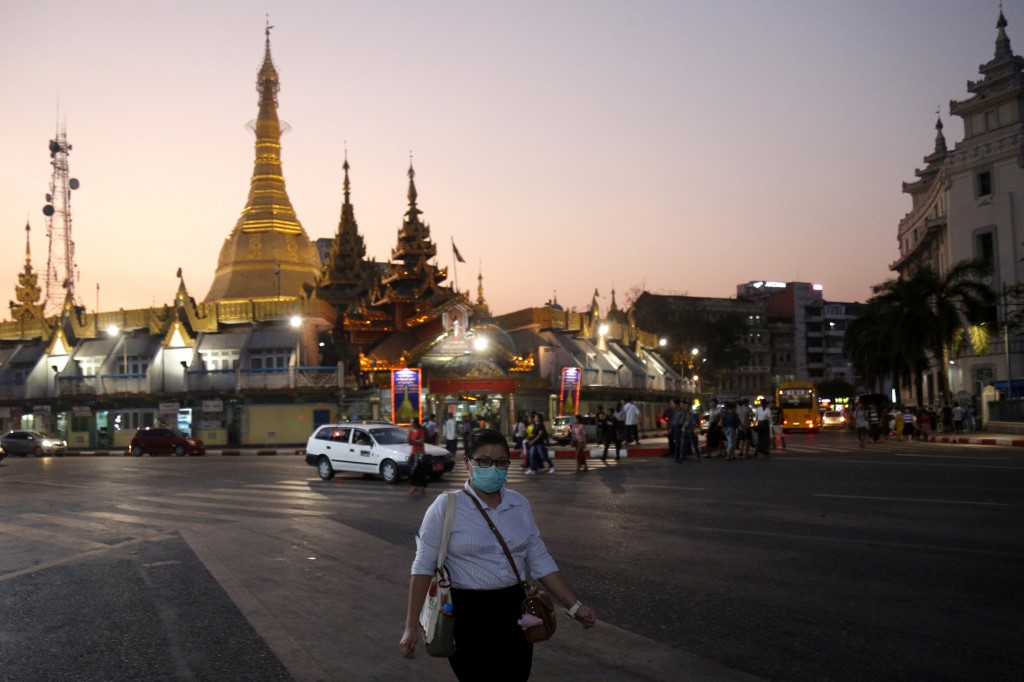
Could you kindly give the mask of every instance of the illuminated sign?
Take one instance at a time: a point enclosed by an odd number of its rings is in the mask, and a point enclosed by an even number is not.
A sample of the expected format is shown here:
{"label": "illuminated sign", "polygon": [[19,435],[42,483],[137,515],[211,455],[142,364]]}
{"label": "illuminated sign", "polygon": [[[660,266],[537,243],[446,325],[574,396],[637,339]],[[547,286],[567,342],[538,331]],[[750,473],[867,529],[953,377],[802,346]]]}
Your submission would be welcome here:
{"label": "illuminated sign", "polygon": [[581,387],[581,369],[574,367],[563,367],[561,377],[561,387],[559,397],[559,413],[562,415],[575,415],[578,411],[579,398]]}
{"label": "illuminated sign", "polygon": [[421,399],[422,383],[421,370],[417,368],[392,369],[391,386],[392,420],[397,424],[410,424],[413,418],[421,419],[422,415]]}

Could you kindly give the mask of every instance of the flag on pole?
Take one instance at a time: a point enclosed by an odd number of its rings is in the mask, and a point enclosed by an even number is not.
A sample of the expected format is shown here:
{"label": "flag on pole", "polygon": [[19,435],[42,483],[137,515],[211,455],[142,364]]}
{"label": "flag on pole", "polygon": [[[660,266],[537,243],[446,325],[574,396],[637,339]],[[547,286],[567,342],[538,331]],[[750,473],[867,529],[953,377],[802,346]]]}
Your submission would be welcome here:
{"label": "flag on pole", "polygon": [[454,256],[458,262],[466,263],[466,262],[458,250],[452,238],[452,244]]}

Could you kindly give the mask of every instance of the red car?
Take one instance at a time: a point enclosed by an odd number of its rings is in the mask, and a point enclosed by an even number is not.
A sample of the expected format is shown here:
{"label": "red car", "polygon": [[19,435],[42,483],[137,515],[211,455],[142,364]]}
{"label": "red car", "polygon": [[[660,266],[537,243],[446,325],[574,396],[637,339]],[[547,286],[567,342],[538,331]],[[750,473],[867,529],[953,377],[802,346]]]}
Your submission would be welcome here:
{"label": "red car", "polygon": [[173,454],[177,456],[194,455],[205,455],[203,440],[187,436],[176,429],[164,427],[148,427],[139,430],[132,439],[129,449],[130,453],[137,457],[147,454],[151,455],[168,454]]}

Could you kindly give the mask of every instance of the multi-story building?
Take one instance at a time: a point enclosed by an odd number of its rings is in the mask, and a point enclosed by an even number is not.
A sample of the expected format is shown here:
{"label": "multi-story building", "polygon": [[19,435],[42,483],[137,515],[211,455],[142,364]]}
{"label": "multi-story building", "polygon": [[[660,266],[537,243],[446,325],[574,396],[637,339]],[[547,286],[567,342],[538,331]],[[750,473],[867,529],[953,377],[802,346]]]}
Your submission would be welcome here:
{"label": "multi-story building", "polygon": [[643,327],[666,339],[668,349],[674,364],[685,375],[698,377],[703,394],[713,392],[726,397],[746,397],[770,393],[772,388],[770,348],[764,306],[760,303],[742,299],[665,295],[643,292],[634,303],[635,318]]}
{"label": "multi-story building", "polygon": [[[1013,53],[1007,31],[1007,22],[1001,10],[998,18],[994,57],[979,67],[981,79],[967,82],[968,99],[950,101],[950,113],[963,121],[964,135],[950,151],[939,118],[933,152],[924,157],[925,167],[915,171],[916,181],[903,183],[903,191],[911,196],[912,208],[898,225],[899,258],[889,266],[902,276],[911,276],[917,267],[927,266],[942,274],[962,260],[981,259],[993,268],[988,282],[998,294],[1022,281],[1024,230],[1024,60]],[[1020,361],[1022,343],[1004,330],[991,338],[988,352],[976,356],[968,347],[947,362],[935,357],[925,378],[925,401],[931,405],[951,397],[963,399],[978,396],[984,386],[994,384],[1004,392],[1011,378],[1024,376],[1024,365]],[[951,396],[938,396],[938,373],[946,371]],[[1001,324],[1006,318],[1005,304],[992,312]]]}
{"label": "multi-story building", "polygon": [[763,305],[766,331],[770,339],[772,378],[774,384],[795,380],[819,382],[841,380],[857,386],[857,379],[850,363],[843,354],[843,338],[848,322],[856,317],[862,304],[825,301],[821,285],[802,282],[781,282],[758,280],[737,285],[737,297]]}

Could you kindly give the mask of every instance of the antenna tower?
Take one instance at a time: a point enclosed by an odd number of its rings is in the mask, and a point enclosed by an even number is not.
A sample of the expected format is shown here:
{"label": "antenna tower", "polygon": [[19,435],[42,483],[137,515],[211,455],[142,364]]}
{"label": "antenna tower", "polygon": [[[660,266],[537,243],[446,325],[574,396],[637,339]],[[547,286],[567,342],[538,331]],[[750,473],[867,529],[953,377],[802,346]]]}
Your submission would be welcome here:
{"label": "antenna tower", "polygon": [[52,171],[50,184],[43,210],[47,222],[48,256],[45,282],[44,315],[59,314],[68,295],[74,296],[74,284],[77,274],[74,259],[74,243],[72,235],[71,193],[79,188],[79,180],[69,176],[68,157],[73,147],[67,142],[65,123],[60,125],[55,139],[49,141]]}

